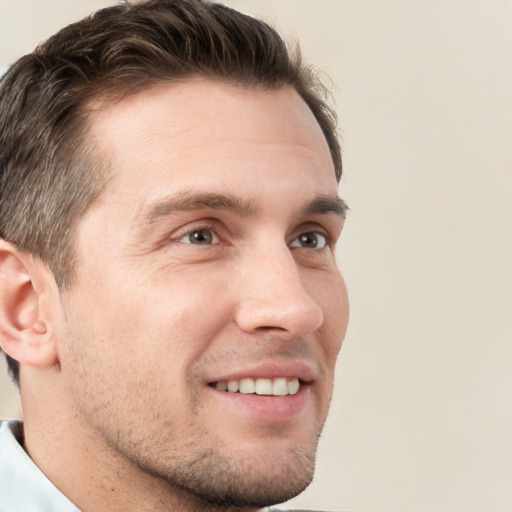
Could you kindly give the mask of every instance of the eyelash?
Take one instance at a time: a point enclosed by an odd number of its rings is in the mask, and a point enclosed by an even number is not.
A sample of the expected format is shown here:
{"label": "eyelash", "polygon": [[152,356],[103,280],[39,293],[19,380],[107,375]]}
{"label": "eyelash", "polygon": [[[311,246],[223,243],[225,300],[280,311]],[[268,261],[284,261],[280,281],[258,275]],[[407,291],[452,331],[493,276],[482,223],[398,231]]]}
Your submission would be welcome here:
{"label": "eyelash", "polygon": [[[181,235],[177,236],[174,240],[181,243],[186,243],[192,245],[206,246],[223,244],[213,225],[201,225],[189,230]],[[293,249],[297,248],[310,249],[320,251],[324,249],[330,245],[330,237],[319,230],[312,229],[307,231],[302,232],[293,239],[289,246]],[[208,232],[212,235],[206,241],[206,243],[202,243],[194,244],[191,238],[193,235],[201,232]],[[302,236],[302,242],[307,237],[310,239],[315,238],[314,247],[304,247],[300,245],[301,241],[300,240]],[[189,239],[186,241],[183,239]],[[319,247],[316,245],[322,245]]]}

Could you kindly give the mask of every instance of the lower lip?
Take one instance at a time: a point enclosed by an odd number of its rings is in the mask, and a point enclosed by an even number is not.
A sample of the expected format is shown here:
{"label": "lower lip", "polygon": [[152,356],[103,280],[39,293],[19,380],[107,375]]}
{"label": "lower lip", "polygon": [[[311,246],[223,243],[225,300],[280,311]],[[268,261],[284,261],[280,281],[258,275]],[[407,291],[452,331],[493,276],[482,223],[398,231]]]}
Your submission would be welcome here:
{"label": "lower lip", "polygon": [[[283,422],[291,420],[299,416],[307,408],[311,393],[311,385],[307,384],[301,384],[298,392],[294,395],[278,396],[274,396],[250,394],[234,393],[219,391],[212,387],[207,388],[214,394],[216,399],[221,400],[224,408],[229,407],[234,409],[234,414],[240,416],[240,414],[247,414],[256,420],[264,422]],[[229,413],[225,408],[223,413]]]}

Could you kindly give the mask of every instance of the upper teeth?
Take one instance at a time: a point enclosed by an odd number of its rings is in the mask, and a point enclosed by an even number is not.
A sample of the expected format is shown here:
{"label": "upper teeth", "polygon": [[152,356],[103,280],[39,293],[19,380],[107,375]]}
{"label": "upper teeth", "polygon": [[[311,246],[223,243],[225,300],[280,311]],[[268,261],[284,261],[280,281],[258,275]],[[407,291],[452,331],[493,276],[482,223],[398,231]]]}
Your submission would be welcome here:
{"label": "upper teeth", "polygon": [[300,385],[298,378],[277,378],[273,379],[265,378],[259,378],[255,379],[249,378],[245,378],[240,380],[220,381],[214,385],[217,390],[236,393],[237,392],[244,394],[272,395],[283,396],[288,394],[293,395],[298,392]]}

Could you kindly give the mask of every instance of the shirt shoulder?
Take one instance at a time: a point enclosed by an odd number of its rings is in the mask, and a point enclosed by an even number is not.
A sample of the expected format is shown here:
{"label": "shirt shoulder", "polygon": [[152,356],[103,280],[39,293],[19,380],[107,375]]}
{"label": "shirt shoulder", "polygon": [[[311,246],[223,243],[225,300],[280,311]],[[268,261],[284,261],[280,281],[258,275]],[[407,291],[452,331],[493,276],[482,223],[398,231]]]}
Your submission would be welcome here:
{"label": "shirt shoulder", "polygon": [[37,512],[41,511],[64,512],[80,512],[52,483],[33,462],[23,448],[23,427],[21,422],[12,420],[0,422],[0,512]]}

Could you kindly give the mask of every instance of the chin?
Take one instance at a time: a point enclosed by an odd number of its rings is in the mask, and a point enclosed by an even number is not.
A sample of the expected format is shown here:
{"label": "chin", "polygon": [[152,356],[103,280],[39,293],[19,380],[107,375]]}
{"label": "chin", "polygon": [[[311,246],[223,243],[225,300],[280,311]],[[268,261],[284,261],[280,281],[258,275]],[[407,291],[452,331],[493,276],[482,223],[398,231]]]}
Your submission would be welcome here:
{"label": "chin", "polygon": [[213,448],[199,454],[187,464],[174,464],[165,471],[160,468],[159,477],[166,481],[168,485],[199,504],[202,509],[214,508],[225,509],[231,507],[260,508],[284,502],[298,495],[308,487],[313,478],[315,462],[315,451],[300,452],[296,449],[290,451],[284,456],[280,456],[276,453],[262,451],[256,456],[249,457],[242,455],[230,454],[228,458]]}
{"label": "chin", "polygon": [[235,507],[260,508],[284,502],[296,496],[305,490],[312,481],[314,472],[314,457],[308,456],[297,457],[293,464],[289,461],[271,460],[273,453],[262,453],[259,461],[252,464],[242,461],[233,462],[228,469],[224,465],[222,473],[218,471],[218,466],[205,478],[199,479],[195,478],[187,483],[187,491],[193,494],[195,498],[208,505],[219,507]]}

